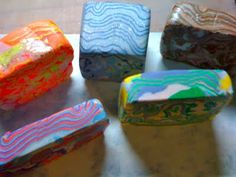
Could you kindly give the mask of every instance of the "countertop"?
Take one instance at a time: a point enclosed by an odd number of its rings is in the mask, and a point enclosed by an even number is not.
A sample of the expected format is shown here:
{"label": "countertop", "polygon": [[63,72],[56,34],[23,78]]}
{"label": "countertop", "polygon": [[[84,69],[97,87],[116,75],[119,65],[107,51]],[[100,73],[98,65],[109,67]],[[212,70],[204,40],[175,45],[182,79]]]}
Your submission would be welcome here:
{"label": "countertop", "polygon": [[[74,47],[75,53],[75,57],[73,63],[74,70],[70,79],[37,99],[12,111],[1,111],[0,127],[1,133],[13,130],[31,122],[50,115],[62,109],[79,103],[90,98],[97,98],[101,100],[111,120],[111,124],[106,130],[104,135],[84,145],[80,148],[48,164],[32,170],[19,177],[230,177],[236,176],[236,108],[235,97],[232,103],[228,106],[212,121],[208,121],[192,125],[178,126],[169,126],[155,127],[127,125],[122,125],[117,118],[117,102],[120,83],[96,81],[85,81],[80,74],[78,57],[79,55],[79,35],[72,35],[66,35]],[[161,33],[150,33],[146,65],[146,71],[153,71],[171,69],[179,69],[194,68],[188,65],[162,59],[159,50],[160,37]]]}

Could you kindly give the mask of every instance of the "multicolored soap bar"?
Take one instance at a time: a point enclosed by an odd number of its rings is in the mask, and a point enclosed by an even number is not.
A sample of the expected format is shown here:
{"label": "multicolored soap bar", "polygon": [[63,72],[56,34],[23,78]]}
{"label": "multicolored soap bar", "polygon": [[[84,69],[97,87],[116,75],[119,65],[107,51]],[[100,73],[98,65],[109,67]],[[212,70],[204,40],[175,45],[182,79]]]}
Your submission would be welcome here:
{"label": "multicolored soap bar", "polygon": [[144,69],[149,33],[150,21],[150,9],[142,5],[125,3],[109,2],[90,2],[84,5],[81,31],[80,38],[80,68],[82,75],[85,79],[105,80],[114,81],[122,81],[127,76],[142,72]]}
{"label": "multicolored soap bar", "polygon": [[189,3],[179,3],[174,6],[171,14],[170,15],[162,35],[161,44],[161,53],[164,58],[188,63],[195,66],[202,68],[210,69],[223,69],[227,71],[232,76],[236,74],[236,17],[230,15],[224,12],[219,11],[207,8],[202,6],[196,5]]}
{"label": "multicolored soap bar", "polygon": [[45,163],[50,161],[69,152],[92,139],[102,134],[105,128],[108,126],[109,122],[108,118],[106,118],[106,114],[100,101],[96,99],[93,99],[66,109],[36,122],[32,123],[12,132],[7,132],[1,137],[0,146],[0,174],[7,174],[24,171]]}
{"label": "multicolored soap bar", "polygon": [[73,48],[63,34],[56,24],[48,20],[35,22],[11,32],[0,40],[0,108],[5,109],[10,109],[27,102],[42,94],[51,88],[54,87],[70,77],[72,70]]}
{"label": "multicolored soap bar", "polygon": [[119,117],[121,121],[135,124],[154,125],[173,125],[194,123],[209,119],[215,116],[231,99],[233,92],[230,76],[224,70],[170,70],[168,71],[162,71],[139,74],[126,78],[123,82],[121,86],[119,104]]}

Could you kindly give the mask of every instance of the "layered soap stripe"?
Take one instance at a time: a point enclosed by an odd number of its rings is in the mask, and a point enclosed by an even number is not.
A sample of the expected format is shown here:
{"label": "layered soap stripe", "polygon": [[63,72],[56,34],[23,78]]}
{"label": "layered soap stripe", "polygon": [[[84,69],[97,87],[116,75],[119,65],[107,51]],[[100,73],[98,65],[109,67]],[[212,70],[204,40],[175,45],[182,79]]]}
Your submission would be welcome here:
{"label": "layered soap stripe", "polygon": [[134,55],[140,55],[142,56],[146,54],[147,36],[149,32],[150,20],[150,10],[142,5],[121,3],[100,2],[98,3],[91,2],[84,5],[84,10],[82,30],[81,39],[81,53],[101,53],[103,52],[113,54],[118,54],[122,51],[123,54]]}
{"label": "layered soap stripe", "polygon": [[233,93],[232,88],[231,81],[228,75],[225,71],[221,70],[173,70],[171,71],[164,71],[148,73],[145,73],[129,77],[125,79],[122,85],[123,88],[127,98],[127,102],[131,103],[139,101],[162,100],[176,99],[191,98],[210,97],[227,96]]}
{"label": "layered soap stripe", "polygon": [[236,18],[233,16],[224,12],[214,10],[206,7],[193,4],[189,3],[177,3],[173,8],[173,10],[169,20],[168,19],[168,23],[173,24],[182,24],[188,26],[193,26],[193,27],[207,30],[215,32],[218,32],[226,34],[236,35]]}
{"label": "layered soap stripe", "polygon": [[1,137],[0,146],[0,164],[4,164],[8,162],[17,157],[19,157],[32,152],[40,148],[56,141],[69,135],[74,132],[104,120],[106,115],[101,104],[98,100],[94,99],[83,103],[70,108],[66,109],[51,116],[28,125],[12,132],[8,132]]}
{"label": "layered soap stripe", "polygon": [[37,37],[38,41],[39,40],[54,34],[55,36],[55,33],[59,33],[62,34],[62,31],[51,21],[40,21],[37,23],[29,24],[29,25],[23,28],[12,32],[1,39],[1,41],[6,43],[10,45],[14,45],[20,42],[21,42],[21,40],[32,37]]}

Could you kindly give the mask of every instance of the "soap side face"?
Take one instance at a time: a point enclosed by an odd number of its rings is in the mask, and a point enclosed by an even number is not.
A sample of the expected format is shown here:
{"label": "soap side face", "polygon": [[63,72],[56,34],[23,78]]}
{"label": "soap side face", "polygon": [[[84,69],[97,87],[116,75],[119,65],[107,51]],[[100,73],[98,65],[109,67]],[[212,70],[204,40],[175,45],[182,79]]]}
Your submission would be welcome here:
{"label": "soap side face", "polygon": [[230,78],[226,72],[222,70],[173,70],[169,71],[164,71],[149,73],[145,73],[129,77],[124,80],[121,86],[119,102],[119,117],[122,122],[127,122],[136,124],[157,125],[172,125],[193,123],[209,119],[215,116],[231,99],[233,92]]}
{"label": "soap side face", "polygon": [[108,125],[109,121],[107,118],[101,103],[97,99],[93,99],[70,108],[68,108],[51,116],[28,125],[12,132],[8,132],[1,137],[0,149],[2,150],[0,153],[0,172],[6,174],[24,171],[48,162],[69,152],[83,144],[100,135]]}
{"label": "soap side face", "polygon": [[144,72],[145,62],[145,58],[137,56],[120,55],[98,54],[93,55],[89,54],[82,54],[82,56],[80,56],[80,63],[81,73],[84,78],[90,80],[98,80],[111,81],[120,82],[124,78],[127,76],[135,74],[142,72]]}
{"label": "soap side face", "polygon": [[236,39],[236,18],[228,14],[201,6],[195,5],[188,3],[179,3],[173,7],[173,9],[167,21],[167,23],[163,32],[160,47],[163,58],[189,63],[190,64],[201,68],[212,69],[223,69],[227,71],[230,75],[235,75],[235,71],[236,61],[235,63],[236,55],[235,53],[236,49],[235,45]]}
{"label": "soap side face", "polygon": [[10,33],[0,40],[0,96],[1,94],[0,103],[0,109],[10,109],[30,101],[69,78],[72,71],[73,48],[60,30],[52,21],[46,20],[44,21],[37,21]]}
{"label": "soap side face", "polygon": [[142,72],[144,68],[148,39],[150,23],[150,9],[138,4],[117,3],[103,2],[94,3],[93,1],[84,5],[80,39],[80,66],[81,72],[84,78],[89,79],[120,81],[125,77],[137,73]]}

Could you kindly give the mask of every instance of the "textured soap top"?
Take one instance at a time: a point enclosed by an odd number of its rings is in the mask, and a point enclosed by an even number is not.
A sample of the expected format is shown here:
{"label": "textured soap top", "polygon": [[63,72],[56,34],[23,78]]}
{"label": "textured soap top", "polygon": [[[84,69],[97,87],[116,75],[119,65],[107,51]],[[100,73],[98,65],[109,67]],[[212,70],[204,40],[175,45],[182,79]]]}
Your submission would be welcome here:
{"label": "textured soap top", "polygon": [[14,74],[14,72],[18,71],[28,65],[40,59],[47,54],[52,56],[57,55],[62,47],[68,55],[73,56],[73,50],[71,46],[67,40],[64,36],[62,31],[58,27],[56,24],[49,20],[40,21],[34,22],[24,27],[18,29],[10,33],[1,39],[0,40],[0,78],[3,78],[10,74]]}
{"label": "textured soap top", "polygon": [[219,11],[207,8],[207,7],[196,5],[189,3],[177,3],[173,8],[172,12],[166,25],[171,24],[182,24],[188,26],[193,26],[193,27],[215,32],[226,34],[236,35],[236,18],[233,16],[224,12]]}
{"label": "textured soap top", "polygon": [[84,5],[83,14],[83,23],[81,31],[81,39],[80,44],[82,53],[101,53],[118,54],[122,53],[124,55],[146,55],[146,50],[147,42],[148,38],[142,36],[147,36],[149,32],[150,20],[150,9],[142,5],[136,4],[121,3],[111,2],[90,2]]}
{"label": "textured soap top", "polygon": [[225,71],[221,70],[170,70],[168,71],[153,72],[147,73],[139,74],[126,78],[123,82],[121,88],[121,94],[125,103],[130,103],[150,101],[170,100],[175,99],[187,99],[207,97],[226,96],[233,94],[231,79]]}
{"label": "textured soap top", "polygon": [[16,158],[30,153],[65,137],[79,130],[93,125],[103,120],[108,120],[104,117],[106,117],[106,113],[105,113],[101,103],[97,99],[93,99],[88,101],[66,109],[51,116],[25,126],[12,132],[8,132],[3,135],[0,140],[0,166]]}

